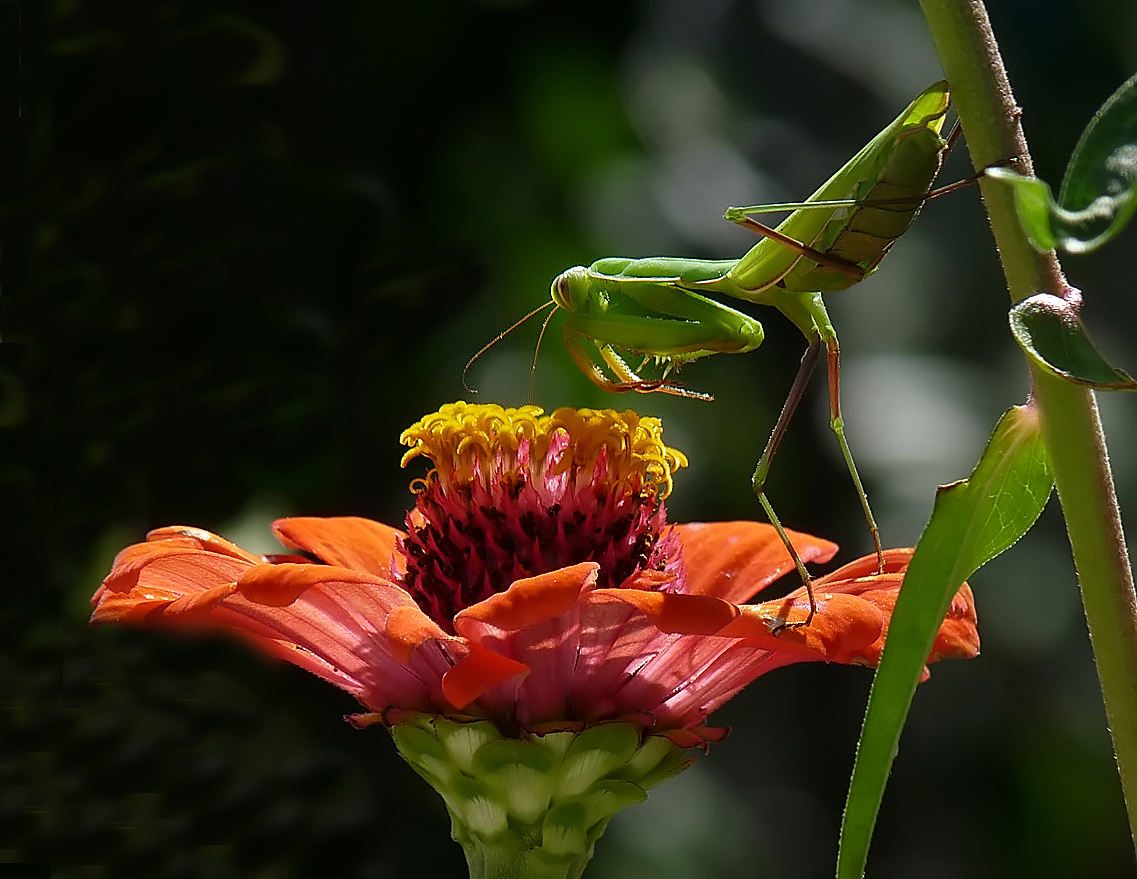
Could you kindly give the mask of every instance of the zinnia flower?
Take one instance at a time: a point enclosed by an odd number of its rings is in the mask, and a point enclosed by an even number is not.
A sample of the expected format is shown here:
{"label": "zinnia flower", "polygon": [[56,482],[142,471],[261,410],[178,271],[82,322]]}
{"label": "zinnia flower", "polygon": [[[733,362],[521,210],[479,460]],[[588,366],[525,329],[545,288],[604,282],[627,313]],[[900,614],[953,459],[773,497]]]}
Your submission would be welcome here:
{"label": "zinnia flower", "polygon": [[[807,626],[809,603],[803,589],[761,604],[743,604],[794,565],[772,526],[736,521],[667,526],[664,500],[685,457],[662,443],[660,421],[633,413],[562,409],[546,417],[539,408],[454,403],[406,430],[404,463],[423,455],[435,466],[411,487],[417,496],[403,531],[363,518],[291,518],[274,522],[273,531],[292,554],[258,557],[205,530],[179,526],[160,528],[121,552],[94,599],[93,621],[224,628],[352,693],[367,711],[348,718],[358,726],[388,725],[402,754],[444,797],[474,876],[579,876],[610,815],[689,763],[680,749],[721,740],[726,730],[705,726],[708,715],[759,675],[804,660],[876,665],[911,550],[890,550],[882,574],[873,555],[814,581],[818,612]],[[965,585],[955,597],[929,659],[976,656],[978,645],[972,596]],[[802,560],[828,562],[836,544],[806,534],[789,532]]]}

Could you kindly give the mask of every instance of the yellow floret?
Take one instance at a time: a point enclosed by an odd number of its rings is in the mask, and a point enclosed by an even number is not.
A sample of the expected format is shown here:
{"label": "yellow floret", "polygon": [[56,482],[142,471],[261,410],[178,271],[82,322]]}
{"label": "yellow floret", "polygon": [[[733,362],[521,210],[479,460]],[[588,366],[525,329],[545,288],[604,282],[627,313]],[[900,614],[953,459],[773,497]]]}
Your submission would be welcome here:
{"label": "yellow floret", "polygon": [[473,404],[461,401],[443,405],[438,412],[427,415],[402,433],[400,441],[411,448],[402,457],[402,467],[420,455],[429,458],[437,468],[444,468],[449,478],[459,484],[473,480],[475,463],[487,474],[500,457],[507,466],[515,465],[517,452],[523,439],[530,441],[530,462],[542,462],[553,439],[562,433],[569,442],[557,470],[562,473],[574,468],[587,470],[595,462],[601,448],[606,448],[610,475],[616,481],[636,486],[649,485],[665,499],[672,490],[672,474],[688,464],[685,454],[662,443],[662,423],[655,417],[642,417],[631,410],[619,411],[562,408],[545,417],[541,408],[532,405],[509,410],[496,404]]}

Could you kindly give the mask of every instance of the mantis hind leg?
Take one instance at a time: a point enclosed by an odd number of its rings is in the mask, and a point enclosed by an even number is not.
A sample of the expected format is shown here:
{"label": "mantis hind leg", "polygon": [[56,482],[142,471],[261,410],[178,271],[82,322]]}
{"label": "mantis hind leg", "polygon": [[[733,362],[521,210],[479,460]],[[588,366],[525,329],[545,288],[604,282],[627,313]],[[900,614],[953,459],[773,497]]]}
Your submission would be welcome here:
{"label": "mantis hind leg", "polygon": [[844,431],[840,400],[840,381],[839,346],[835,335],[830,332],[824,333],[826,349],[830,397],[830,426],[838,441],[847,468],[858,494],[867,524],[874,543],[878,564],[878,573],[884,573],[884,564],[883,550],[878,527],[876,523],[865,491],[854,462]]}
{"label": "mantis hind leg", "polygon": [[856,264],[837,256],[820,251],[753,219],[745,213],[745,209],[732,209],[726,211],[725,218],[761,236],[775,241],[789,250],[819,265],[851,278],[853,283],[858,282],[866,276],[866,271]]}

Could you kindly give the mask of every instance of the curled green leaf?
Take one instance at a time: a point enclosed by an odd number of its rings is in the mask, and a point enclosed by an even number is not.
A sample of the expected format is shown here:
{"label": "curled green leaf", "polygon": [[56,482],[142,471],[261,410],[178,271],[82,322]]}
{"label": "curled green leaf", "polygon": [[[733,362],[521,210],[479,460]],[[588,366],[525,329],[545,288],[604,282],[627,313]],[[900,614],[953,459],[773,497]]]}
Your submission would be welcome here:
{"label": "curled green leaf", "polygon": [[1125,372],[1110,365],[1091,340],[1079,314],[1081,301],[1076,294],[1065,298],[1045,293],[1040,293],[1018,302],[1010,311],[1009,320],[1013,335],[1028,356],[1043,369],[1070,382],[1102,390],[1137,390],[1137,382]]}
{"label": "curled green leaf", "polygon": [[939,627],[958,588],[976,569],[1015,543],[1037,520],[1053,489],[1053,477],[1035,406],[1029,404],[1008,410],[998,422],[981,457],[969,479],[938,489],[932,516],[916,548],[896,604],[878,671],[873,681],[842,825],[837,870],[838,879],[860,879],[863,875],[873,829],[900,735],[921,673]]}
{"label": "curled green leaf", "polygon": [[1036,177],[1021,175],[1005,167],[987,168],[987,176],[1012,186],[1021,223],[1033,246],[1044,253],[1056,247],[1073,254],[1092,251],[1113,238],[1127,223],[1137,208],[1137,75],[1121,86],[1099,109],[1082,134],[1068,164],[1058,199],[1054,199],[1050,187]]}

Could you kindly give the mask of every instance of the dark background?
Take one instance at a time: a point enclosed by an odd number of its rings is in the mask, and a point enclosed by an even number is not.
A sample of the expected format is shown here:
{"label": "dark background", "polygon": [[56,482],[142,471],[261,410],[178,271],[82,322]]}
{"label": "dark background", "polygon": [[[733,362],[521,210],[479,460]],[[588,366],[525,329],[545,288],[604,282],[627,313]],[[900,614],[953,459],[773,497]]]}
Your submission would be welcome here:
{"label": "dark background", "polygon": [[[270,551],[269,522],[279,515],[365,515],[399,525],[410,499],[397,434],[439,404],[463,397],[462,365],[483,343],[546,297],[550,280],[565,267],[609,255],[739,256],[752,240],[720,219],[725,205],[803,198],[940,74],[916,4],[891,0],[576,2],[104,2],[3,3],[3,298],[0,302],[0,496],[4,518],[0,684],[0,862],[51,862],[56,877],[389,877],[464,874],[441,802],[400,760],[382,730],[355,731],[339,718],[356,707],[347,694],[225,642],[183,640],[156,632],[87,628],[88,600],[118,549],[165,523],[200,524],[258,551]],[[1060,516],[1051,508],[1028,538],[975,577],[985,652],[976,662],[940,665],[918,695],[886,798],[869,867],[873,877],[1137,876]],[[933,202],[872,279],[830,300],[843,345],[848,429],[888,545],[912,544],[926,519],[935,484],[966,476],[999,412],[1026,396],[1026,372],[1005,328],[1006,297],[976,189]],[[870,675],[864,668],[787,668],[757,683],[713,718],[736,731],[696,767],[613,821],[588,875],[599,877],[831,876],[841,809]],[[575,370],[553,324],[540,354],[533,401],[543,406],[629,406],[664,417],[667,438],[692,458],[669,505],[674,520],[761,518],[747,480],[802,353],[797,331],[771,312],[761,351],[689,366],[683,380],[718,397],[715,403],[604,395]],[[1054,182],[1091,112],[1137,67],[1137,12],[1110,1],[1019,0],[991,10],[1041,175]],[[820,381],[781,451],[768,491],[787,524],[838,539],[845,561],[870,550],[858,507],[825,422]],[[1108,355],[1133,370],[1131,287],[1134,233],[1067,268],[1087,297],[1087,320]],[[525,403],[535,322],[489,351],[469,373],[485,401]],[[1102,400],[1123,509],[1137,501],[1133,400]],[[964,150],[955,151],[944,179],[966,176]]]}

